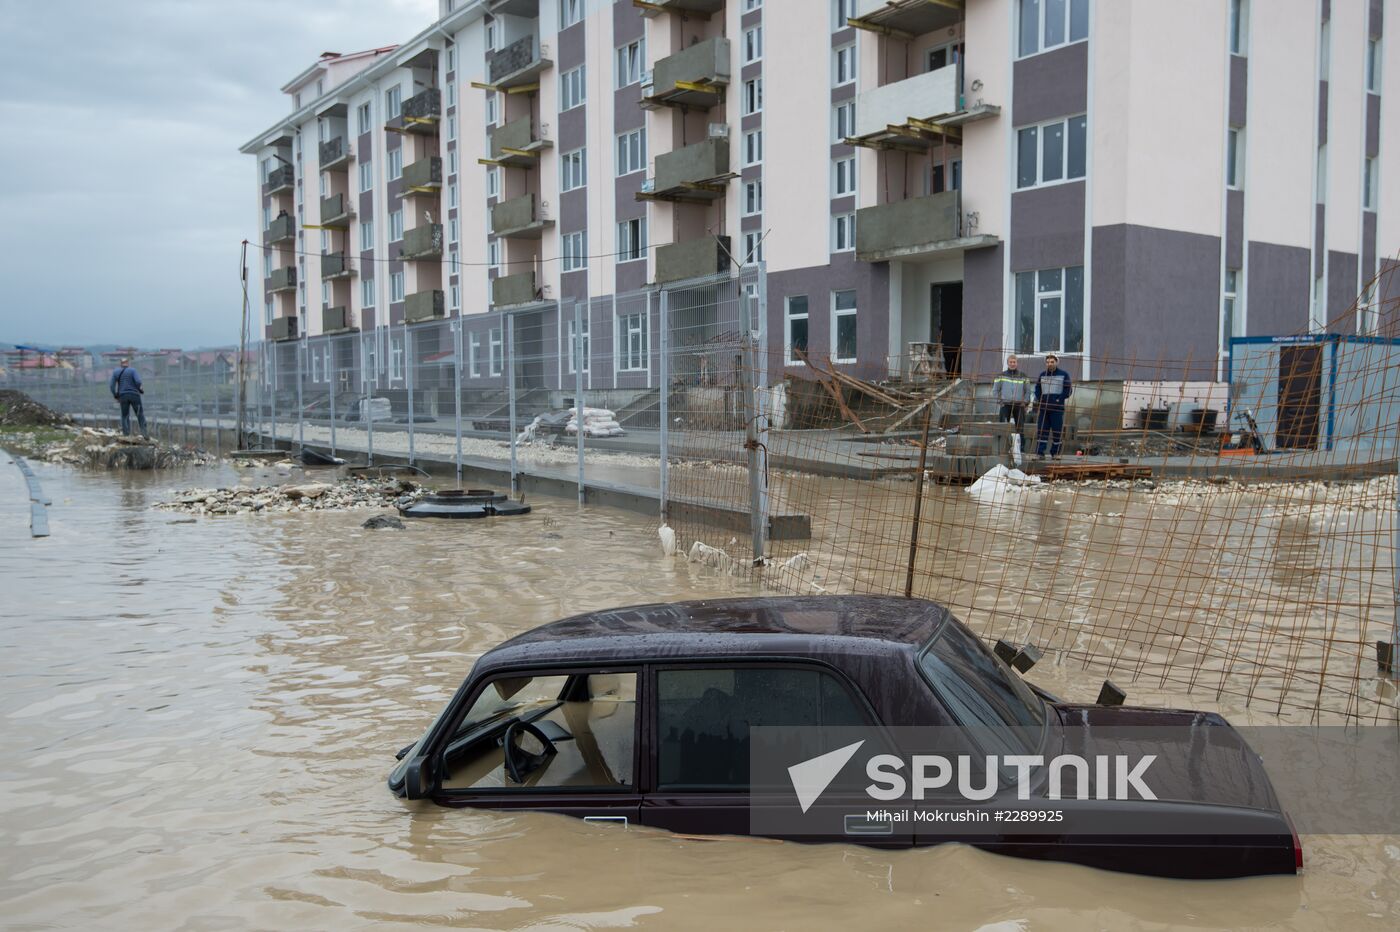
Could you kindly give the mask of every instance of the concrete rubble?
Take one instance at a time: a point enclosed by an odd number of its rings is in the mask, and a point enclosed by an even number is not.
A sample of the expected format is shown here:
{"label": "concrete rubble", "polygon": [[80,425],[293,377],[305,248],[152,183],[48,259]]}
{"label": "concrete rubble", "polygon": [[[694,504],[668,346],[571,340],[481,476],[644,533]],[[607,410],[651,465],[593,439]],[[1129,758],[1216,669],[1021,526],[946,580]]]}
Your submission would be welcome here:
{"label": "concrete rubble", "polygon": [[334,483],[326,482],[188,490],[178,493],[175,499],[157,504],[157,509],[199,515],[230,515],[361,509],[368,508],[392,508],[415,501],[427,492],[415,483],[404,480],[376,478],[346,478]]}
{"label": "concrete rubble", "polygon": [[204,450],[164,443],[141,436],[127,436],[110,429],[65,427],[7,433],[6,440],[34,459],[56,464],[95,469],[123,469],[146,470],[209,465],[218,462],[218,457]]}

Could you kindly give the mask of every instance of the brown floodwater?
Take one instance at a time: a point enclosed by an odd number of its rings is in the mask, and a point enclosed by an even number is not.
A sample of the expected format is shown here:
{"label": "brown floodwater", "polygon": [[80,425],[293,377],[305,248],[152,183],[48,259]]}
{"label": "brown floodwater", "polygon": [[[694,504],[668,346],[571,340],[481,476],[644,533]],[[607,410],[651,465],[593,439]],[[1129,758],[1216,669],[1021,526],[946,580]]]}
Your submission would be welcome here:
{"label": "brown floodwater", "polygon": [[[0,760],[0,924],[9,929],[168,929],[470,927],[500,929],[929,927],[1008,930],[1034,928],[1395,928],[1400,922],[1400,838],[1307,836],[1305,876],[1214,882],[1167,881],[1008,859],[957,846],[892,853],[841,845],[813,846],[743,839],[699,841],[642,829],[621,830],[548,815],[452,811],[397,801],[383,787],[395,751],[418,735],[481,653],[506,637],[568,613],[620,604],[751,592],[750,583],[662,556],[651,521],[621,512],[537,499],[535,514],[519,521],[422,523],[401,532],[360,530],[366,512],[189,519],[149,507],[171,488],[231,481],[231,473],[113,477],[35,466],[52,500],[50,539],[29,539],[27,502],[19,472],[0,461]],[[1065,667],[1036,671],[1047,684],[1071,695],[1091,694],[1097,683]],[[1144,698],[1210,707],[1160,690]],[[1223,705],[1236,719],[1268,719]]]}

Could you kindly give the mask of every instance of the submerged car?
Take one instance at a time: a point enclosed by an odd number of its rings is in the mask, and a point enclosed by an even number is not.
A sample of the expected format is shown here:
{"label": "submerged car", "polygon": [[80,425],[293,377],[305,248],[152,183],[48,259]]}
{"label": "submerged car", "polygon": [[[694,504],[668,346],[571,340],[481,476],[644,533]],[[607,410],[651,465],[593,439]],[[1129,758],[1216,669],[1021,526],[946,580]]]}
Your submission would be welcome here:
{"label": "submerged car", "polygon": [[[588,613],[547,624],[503,643],[481,657],[447,706],[416,743],[402,750],[387,783],[396,795],[452,807],[549,811],[596,821],[648,826],[691,834],[762,835],[894,847],[958,841],[1003,854],[1170,877],[1209,878],[1295,873],[1302,865],[1301,846],[1258,759],[1228,723],[1212,713],[1064,703],[1027,682],[944,607],[928,601],[874,595],[735,599],[645,605]],[[911,726],[961,734],[974,749],[990,730],[1026,735],[1024,751],[1050,755],[1082,750],[1116,727],[1153,727],[1179,756],[1156,784],[1156,799],[1057,798],[1037,783],[1030,801],[1018,800],[1014,781],[999,786],[982,810],[1066,808],[1083,825],[1156,825],[1166,829],[1091,830],[1022,821],[969,830],[959,825],[912,827],[857,809],[828,824],[845,827],[805,834],[763,828],[760,810],[768,796],[750,787],[751,727],[862,729],[883,734]],[[1233,751],[1197,760],[1203,746]],[[778,804],[794,809],[795,767],[792,787]]]}

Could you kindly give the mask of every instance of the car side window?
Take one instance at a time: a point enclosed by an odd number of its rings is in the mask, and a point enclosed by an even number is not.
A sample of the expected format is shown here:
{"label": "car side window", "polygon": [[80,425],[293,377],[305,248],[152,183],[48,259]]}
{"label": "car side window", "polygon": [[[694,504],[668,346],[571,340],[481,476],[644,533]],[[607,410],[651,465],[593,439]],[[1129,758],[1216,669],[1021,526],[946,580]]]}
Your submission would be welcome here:
{"label": "car side window", "polygon": [[[554,788],[616,790],[635,785],[637,673],[628,671],[499,677],[487,684],[459,725],[445,751],[443,790],[542,790]],[[505,743],[509,733],[514,747],[516,770],[512,774]]]}
{"label": "car side window", "polygon": [[742,667],[660,670],[657,674],[658,789],[692,788],[745,790],[749,780],[749,728],[753,726],[858,726],[871,724],[868,716],[836,676],[818,669]]}

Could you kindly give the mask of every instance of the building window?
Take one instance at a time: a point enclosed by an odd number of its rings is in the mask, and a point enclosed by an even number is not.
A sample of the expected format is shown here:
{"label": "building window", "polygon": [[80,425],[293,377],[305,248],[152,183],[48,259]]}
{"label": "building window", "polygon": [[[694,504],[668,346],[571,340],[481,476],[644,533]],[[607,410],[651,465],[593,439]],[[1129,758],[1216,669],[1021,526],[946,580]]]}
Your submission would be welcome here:
{"label": "building window", "polygon": [[273,256],[271,252],[264,252],[263,259],[264,278],[270,278],[273,270]]}
{"label": "building window", "polygon": [[761,25],[744,30],[744,64],[756,62],[762,59],[763,29]]}
{"label": "building window", "polygon": [[832,328],[835,363],[855,363],[857,359],[857,315],[856,292],[852,290],[832,292]]}
{"label": "building window", "polygon": [[785,347],[785,360],[788,365],[801,365],[805,364],[798,356],[799,352],[805,355],[808,346],[809,328],[809,312],[808,297],[804,295],[797,295],[786,298],[784,343]]}
{"label": "building window", "polygon": [[856,162],[854,155],[847,157],[834,159],[832,163],[832,196],[840,196],[851,195],[855,193],[856,180],[855,176]]}
{"label": "building window", "polygon": [[320,232],[320,246],[322,254],[329,252],[330,246],[330,231],[326,229],[322,229]]}
{"label": "building window", "polygon": [[364,102],[357,107],[357,128],[360,135],[370,132],[372,121],[371,102]]}
{"label": "building window", "polygon": [[477,333],[473,332],[468,334],[468,370],[470,377],[475,378],[480,377],[480,352],[481,342],[480,337]]}
{"label": "building window", "polygon": [[389,381],[402,381],[404,377],[404,335],[400,333],[391,333],[389,341]]}
{"label": "building window", "polygon": [[450,208],[454,208],[458,206],[457,192],[457,185],[454,183],[449,183],[448,188],[448,205]]}
{"label": "building window", "polygon": [[762,97],[762,78],[754,78],[744,82],[743,89],[743,115],[750,115],[761,112],[763,104]]}
{"label": "building window", "polygon": [[846,139],[855,135],[854,119],[855,115],[855,101],[851,100],[844,103],[834,105],[832,112],[832,143],[842,143]]}
{"label": "building window", "polygon": [[500,241],[495,239],[488,240],[488,269],[500,272],[501,257]]}
{"label": "building window", "polygon": [[616,152],[615,165],[616,175],[620,176],[644,170],[646,166],[646,132],[644,128],[619,134],[616,138]]}
{"label": "building window", "polygon": [[448,241],[454,244],[458,242],[459,238],[459,223],[458,219],[454,217],[449,219],[448,224]]}
{"label": "building window", "polygon": [[1230,0],[1229,21],[1230,50],[1233,55],[1246,55],[1247,44],[1248,14],[1248,5],[1247,0]]}
{"label": "building window", "polygon": [[854,0],[833,0],[833,12],[832,31],[836,32],[849,27],[848,19],[855,17]]}
{"label": "building window", "polygon": [[561,190],[566,192],[582,187],[586,182],[585,149],[581,148],[562,154],[560,158],[561,176]]}
{"label": "building window", "polygon": [[759,231],[744,232],[743,260],[741,264],[747,265],[764,261],[763,248],[763,234]]}
{"label": "building window", "polygon": [[648,353],[647,315],[643,313],[619,315],[616,330],[618,335],[615,353],[621,371],[638,371],[647,369]]}
{"label": "building window", "polygon": [[365,251],[372,250],[374,245],[373,220],[365,220],[359,222],[359,234],[360,250]]}
{"label": "building window", "polygon": [[373,308],[376,302],[375,280],[372,278],[367,278],[361,280],[361,308]]}
{"label": "building window", "polygon": [[386,120],[391,120],[401,115],[401,88],[397,85],[385,92],[386,110]]}
{"label": "building window", "polygon": [[494,21],[486,25],[485,46],[487,51],[495,51],[498,46],[498,24]]}
{"label": "building window", "polygon": [[404,232],[403,219],[403,210],[399,209],[390,213],[389,218],[390,222],[389,227],[389,242],[395,242],[402,240]]}
{"label": "building window", "polygon": [[744,165],[749,166],[761,164],[763,157],[763,141],[762,130],[754,130],[744,133]]}
{"label": "building window", "polygon": [[329,185],[329,174],[326,172],[320,172],[318,178],[318,192],[321,197],[327,196]]}
{"label": "building window", "polygon": [[615,78],[615,86],[619,89],[640,82],[645,66],[645,38],[640,38],[616,49]]}
{"label": "building window", "polygon": [[1086,167],[1086,117],[1079,116],[1021,129],[1017,131],[1017,188],[1025,188],[1083,178]]}
{"label": "building window", "polygon": [[580,66],[560,75],[559,100],[559,112],[571,109],[584,103],[586,91],[585,82],[585,66]]}
{"label": "building window", "polygon": [[1366,84],[1368,92],[1379,93],[1381,89],[1382,71],[1382,47],[1380,38],[1373,37],[1368,40],[1366,70]]}
{"label": "building window", "polygon": [[451,149],[448,154],[448,172],[450,176],[455,176],[458,170],[458,153],[456,149]]}
{"label": "building window", "polygon": [[1245,175],[1245,165],[1244,161],[1245,149],[1244,129],[1240,127],[1230,127],[1227,134],[1226,185],[1232,189],[1242,189]]}
{"label": "building window", "polygon": [[762,5],[762,0],[744,0],[744,11],[747,12],[760,9]]}
{"label": "building window", "polygon": [[445,69],[447,72],[451,72],[455,71],[455,48],[447,48],[445,55]]}
{"label": "building window", "polygon": [[1222,291],[1222,328],[1221,353],[1228,352],[1231,338],[1240,335],[1239,331],[1242,323],[1237,312],[1239,269],[1226,269]]}
{"label": "building window", "polygon": [[366,160],[359,163],[358,169],[359,173],[359,183],[361,192],[367,192],[371,190],[373,186],[373,178],[372,161]]}
{"label": "building window", "polygon": [[486,124],[488,127],[495,126],[498,122],[499,109],[498,105],[499,97],[495,91],[487,92],[485,100]]}
{"label": "building window", "polygon": [[1321,25],[1319,35],[1319,74],[1321,80],[1329,80],[1330,76],[1330,20],[1324,20]]}
{"label": "building window", "polygon": [[1024,57],[1086,39],[1088,35],[1089,0],[1020,0],[1019,23],[1019,56]]}
{"label": "building window", "polygon": [[562,238],[562,271],[567,272],[583,269],[586,265],[585,236],[584,230],[566,234]]}
{"label": "building window", "polygon": [[618,262],[637,260],[645,257],[647,248],[647,226],[645,217],[640,217],[617,222],[617,258]]}
{"label": "building window", "polygon": [[450,299],[450,307],[455,310],[460,308],[460,287],[456,284],[452,284],[449,289]]}
{"label": "building window", "polygon": [[272,296],[265,297],[265,324],[270,325],[274,318],[274,300]]}
{"label": "building window", "polygon": [[1364,166],[1363,191],[1363,209],[1371,211],[1378,210],[1378,157],[1367,157]]}
{"label": "building window", "polygon": [[1038,355],[1048,352],[1083,353],[1084,322],[1083,291],[1083,267],[1019,272],[1015,277],[1016,319],[1016,351]]}
{"label": "building window", "polygon": [[582,21],[584,14],[585,0],[560,0],[560,29],[566,28]]}
{"label": "building window", "polygon": [[446,117],[446,138],[450,141],[455,140],[457,136],[457,124],[455,115]]}
{"label": "building window", "polygon": [[391,301],[403,301],[405,296],[404,272],[395,272],[391,274]]}
{"label": "building window", "polygon": [[833,72],[832,87],[838,87],[854,82],[856,78],[856,47],[853,43],[833,50]]}
{"label": "building window", "polygon": [[762,180],[744,182],[743,216],[751,216],[762,212]]}
{"label": "building window", "polygon": [[500,188],[500,172],[499,168],[489,168],[486,174],[486,192],[488,197],[495,197],[499,196]]}
{"label": "building window", "polygon": [[387,176],[388,180],[395,180],[402,178],[403,168],[403,152],[402,147],[388,150],[387,157]]}
{"label": "building window", "polygon": [[501,328],[491,328],[488,333],[489,365],[489,375],[498,377],[502,373],[504,353],[502,336],[503,332]]}
{"label": "building window", "polygon": [[847,213],[832,216],[832,237],[831,248],[832,252],[852,251],[855,247],[855,213]]}
{"label": "building window", "polygon": [[331,291],[329,282],[323,280],[321,284],[321,301],[323,308],[329,306]]}
{"label": "building window", "polygon": [[585,312],[581,321],[581,346],[576,339],[575,320],[567,320],[565,349],[567,360],[567,374],[573,374],[577,372],[577,359],[582,356],[582,371],[588,374],[591,370],[590,362],[591,355],[589,318]]}

